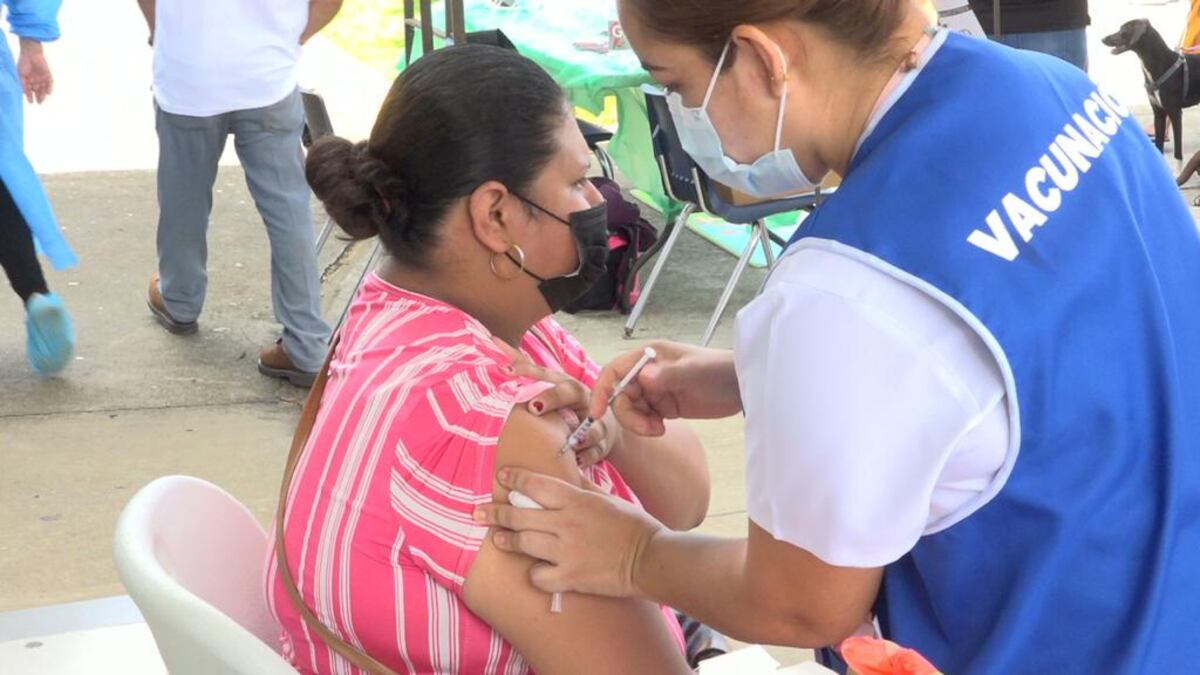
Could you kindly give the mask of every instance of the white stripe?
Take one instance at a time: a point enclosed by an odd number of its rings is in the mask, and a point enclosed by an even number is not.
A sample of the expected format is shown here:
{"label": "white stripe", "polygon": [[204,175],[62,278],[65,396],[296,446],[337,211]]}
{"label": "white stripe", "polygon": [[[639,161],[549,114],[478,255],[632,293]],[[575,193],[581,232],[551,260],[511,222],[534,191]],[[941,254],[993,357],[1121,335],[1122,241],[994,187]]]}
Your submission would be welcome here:
{"label": "white stripe", "polygon": [[415,674],[416,670],[408,655],[406,635],[407,626],[406,624],[404,594],[404,578],[403,569],[400,563],[400,558],[405,539],[403,528],[397,528],[397,535],[392,547],[389,561],[392,567],[394,590],[396,637],[397,649],[407,668],[407,672]]}
{"label": "white stripe", "polygon": [[391,506],[400,518],[430,533],[440,540],[459,548],[467,547],[474,548],[486,535],[486,528],[476,524],[472,518],[472,514],[447,508],[421,493],[418,487],[409,483],[393,472],[390,481]]}
{"label": "white stripe", "polygon": [[506,675],[524,675],[529,671],[529,667],[521,656],[515,649],[510,651],[510,660],[506,669]]}
{"label": "white stripe", "polygon": [[441,429],[451,434],[481,445],[487,446],[496,445],[499,440],[498,436],[487,436],[450,423],[443,412],[432,390],[427,390],[426,396],[431,409]]}
{"label": "white stripe", "polygon": [[446,588],[427,577],[427,596],[430,621],[429,645],[431,654],[430,662],[434,673],[458,673],[459,650],[461,641],[458,631],[458,615],[456,599]]}
{"label": "white stripe", "polygon": [[484,675],[496,675],[498,671],[500,658],[503,650],[503,643],[498,633],[493,629],[490,634],[488,657],[484,671]]}
{"label": "white stripe", "polygon": [[435,573],[458,586],[464,585],[465,581],[462,577],[455,574],[438,565],[430,556],[423,551],[409,545],[408,550],[409,554],[425,563]]}
{"label": "white stripe", "polygon": [[[344,577],[338,591],[346,591],[343,595],[335,595],[333,591],[334,558],[337,552],[336,543],[339,537],[348,537],[349,523],[343,526],[342,521],[347,511],[345,500],[336,498],[350,493],[352,483],[359,474],[368,443],[373,439],[376,452],[382,452],[383,442],[379,437],[386,437],[390,425],[380,423],[386,402],[394,396],[398,398],[398,405],[403,405],[424,367],[443,363],[442,358],[436,351],[430,350],[391,372],[380,387],[370,390],[365,413],[358,418],[354,432],[350,439],[332,491],[335,498],[329,500],[318,548],[318,565],[314,576],[319,580],[316,596],[318,615],[324,622],[346,612],[338,613],[334,605],[349,603],[349,576]],[[346,640],[357,647],[361,647],[350,625],[345,625]],[[350,549],[345,545],[341,550],[348,560]],[[401,352],[394,352],[384,363],[394,360]],[[333,444],[334,449],[340,447],[340,429],[339,436]],[[394,414],[385,419],[395,419]],[[351,508],[349,516],[355,515]]]}
{"label": "white stripe", "polygon": [[[304,583],[308,554],[320,499],[315,497],[312,501],[301,544],[299,566],[295,576],[298,589]],[[350,414],[332,421],[340,424],[333,440],[320,476],[316,484],[320,486],[326,484],[340,440],[349,422]],[[391,361],[399,357],[397,353],[382,361],[366,379],[365,384],[356,391],[346,410],[353,411],[367,391],[371,389],[370,385],[376,377],[389,372],[387,367]],[[318,606],[313,608],[323,623],[328,619],[328,614],[321,616],[322,608],[318,602]],[[325,586],[319,578],[314,579],[318,590]],[[313,641],[305,625],[306,638],[311,645]],[[316,552],[318,563],[322,552],[319,548]],[[319,569],[313,576],[319,577]],[[328,523],[328,511],[326,517]]]}
{"label": "white stripe", "polygon": [[[397,463],[406,475],[400,478],[408,482],[412,482],[426,486],[445,497],[474,506],[482,503],[480,494],[474,490],[457,486],[430,472],[409,453],[402,439],[397,439],[395,450],[395,456]],[[491,495],[488,494],[485,501],[491,501]]]}

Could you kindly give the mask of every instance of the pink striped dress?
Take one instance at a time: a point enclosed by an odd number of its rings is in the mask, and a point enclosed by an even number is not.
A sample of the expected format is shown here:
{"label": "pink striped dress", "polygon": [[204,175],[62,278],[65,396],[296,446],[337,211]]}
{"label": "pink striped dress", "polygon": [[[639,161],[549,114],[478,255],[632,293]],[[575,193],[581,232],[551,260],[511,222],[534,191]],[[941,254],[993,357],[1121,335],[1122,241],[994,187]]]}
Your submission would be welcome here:
{"label": "pink striped dress", "polygon": [[[393,286],[370,274],[351,307],[311,437],[297,468],[287,500],[285,535],[289,563],[305,601],[327,627],[400,674],[520,674],[532,672],[519,654],[491,627],[470,612],[463,600],[463,584],[487,531],[472,521],[474,507],[491,501],[496,445],[509,411],[550,386],[504,374],[508,361],[480,322],[450,305]],[[269,605],[282,627],[282,653],[302,673],[356,673],[356,669],[323,645],[306,627],[280,583],[273,549],[268,557],[265,582]],[[552,319],[545,319],[528,334],[520,347],[536,364],[560,370],[590,386],[599,372],[577,341]],[[615,495],[635,503],[636,498],[612,465],[603,463],[592,469],[589,478]],[[682,647],[682,634],[670,611],[663,616]]]}

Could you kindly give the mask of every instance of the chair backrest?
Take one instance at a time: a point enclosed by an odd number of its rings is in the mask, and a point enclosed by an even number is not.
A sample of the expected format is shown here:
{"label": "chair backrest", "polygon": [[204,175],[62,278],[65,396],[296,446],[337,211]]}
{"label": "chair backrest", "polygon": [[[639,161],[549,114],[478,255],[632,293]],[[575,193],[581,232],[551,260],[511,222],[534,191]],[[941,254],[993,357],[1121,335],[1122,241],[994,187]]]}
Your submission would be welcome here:
{"label": "chair backrest", "polygon": [[305,121],[305,128],[302,136],[305,147],[309,147],[314,142],[324,137],[334,134],[333,126],[326,105],[322,96],[313,90],[301,90]]}
{"label": "chair backrest", "polygon": [[114,543],[114,556],[119,576],[148,623],[168,670],[174,675],[219,673],[258,674],[295,673],[274,647],[279,641],[279,628],[268,610],[262,578],[268,550],[267,536],[246,507],[218,487],[200,479],[184,476],[170,476],[157,479],[137,492],[119,516]]}
{"label": "chair backrest", "polygon": [[698,168],[682,146],[663,91],[650,85],[643,85],[642,89],[647,103],[647,115],[650,126],[652,147],[659,165],[665,191],[674,200],[699,205],[699,197],[694,176]]}
{"label": "chair backrest", "polygon": [[775,214],[804,209],[811,209],[820,197],[817,193],[760,201],[747,205],[738,205],[726,199],[713,181],[691,158],[682,147],[664,92],[650,85],[643,85],[651,131],[652,144],[663,177],[664,187],[668,195],[676,200],[695,204],[704,212],[717,216],[733,224],[748,224]]}

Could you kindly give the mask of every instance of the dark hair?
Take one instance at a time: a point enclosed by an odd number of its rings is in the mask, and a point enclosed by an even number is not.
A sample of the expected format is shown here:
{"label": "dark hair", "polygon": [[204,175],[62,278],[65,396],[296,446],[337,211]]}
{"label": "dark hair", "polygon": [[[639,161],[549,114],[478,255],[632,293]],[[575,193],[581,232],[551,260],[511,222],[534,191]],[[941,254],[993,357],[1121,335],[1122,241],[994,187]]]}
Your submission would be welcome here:
{"label": "dark hair", "polygon": [[910,9],[911,0],[624,0],[635,16],[653,32],[667,39],[695,46],[715,62],[735,27],[744,24],[758,24],[787,19],[797,20],[819,26],[828,32],[833,38],[864,56],[875,57],[886,51],[891,38]]}
{"label": "dark hair", "polygon": [[426,264],[428,251],[438,242],[439,226],[449,206],[487,181],[497,180],[518,193],[525,191],[559,148],[556,137],[568,112],[563,91],[538,64],[512,50],[478,45],[462,45],[429,53],[399,75],[387,95],[368,141],[355,144],[337,136],[319,139],[308,152],[306,178],[329,214],[348,235],[359,240],[378,235],[389,253],[404,264],[420,267]]}

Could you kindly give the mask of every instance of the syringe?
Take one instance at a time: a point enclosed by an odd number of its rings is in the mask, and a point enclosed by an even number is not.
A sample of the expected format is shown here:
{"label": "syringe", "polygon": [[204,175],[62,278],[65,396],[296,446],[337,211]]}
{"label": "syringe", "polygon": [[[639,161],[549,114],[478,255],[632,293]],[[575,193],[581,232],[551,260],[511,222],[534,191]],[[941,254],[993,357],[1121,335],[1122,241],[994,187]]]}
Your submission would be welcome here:
{"label": "syringe", "polygon": [[[607,400],[610,408],[617,398],[623,391],[637,376],[648,363],[657,357],[654,348],[646,347],[641,357],[634,366],[618,383]],[[589,415],[569,437],[558,453],[561,456],[573,450],[586,438],[588,433],[596,420]]]}

